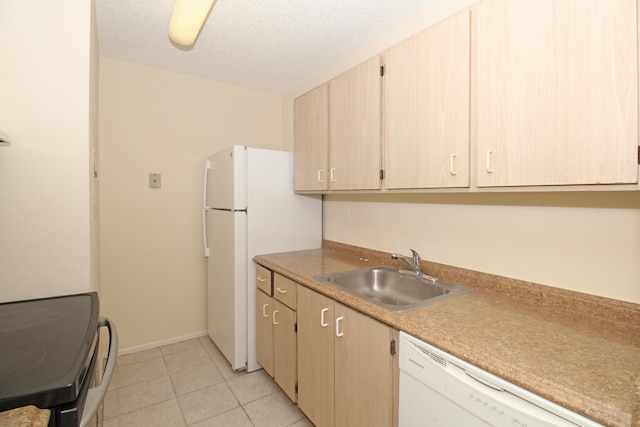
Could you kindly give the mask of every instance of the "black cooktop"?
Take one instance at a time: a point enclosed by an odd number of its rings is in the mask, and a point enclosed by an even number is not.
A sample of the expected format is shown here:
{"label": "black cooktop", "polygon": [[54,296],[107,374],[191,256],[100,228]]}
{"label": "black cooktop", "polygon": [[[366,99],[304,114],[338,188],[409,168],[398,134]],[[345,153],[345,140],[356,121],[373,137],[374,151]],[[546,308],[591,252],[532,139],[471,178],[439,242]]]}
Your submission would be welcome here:
{"label": "black cooktop", "polygon": [[97,337],[99,306],[97,292],[6,303],[0,304],[0,411],[31,404],[41,408],[49,408],[74,401],[77,397],[93,355]]}

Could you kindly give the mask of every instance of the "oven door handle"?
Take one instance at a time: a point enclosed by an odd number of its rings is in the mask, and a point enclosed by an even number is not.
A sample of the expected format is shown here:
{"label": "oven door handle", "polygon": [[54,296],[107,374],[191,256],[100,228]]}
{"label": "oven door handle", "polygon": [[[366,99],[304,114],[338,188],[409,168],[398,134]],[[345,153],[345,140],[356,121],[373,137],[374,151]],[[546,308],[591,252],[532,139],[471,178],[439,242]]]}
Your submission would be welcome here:
{"label": "oven door handle", "polygon": [[97,411],[105,396],[115,368],[118,349],[118,335],[115,325],[107,317],[99,317],[98,328],[107,327],[109,332],[109,350],[107,358],[107,363],[100,384],[96,387],[89,389],[80,425],[80,427],[86,427],[92,421]]}

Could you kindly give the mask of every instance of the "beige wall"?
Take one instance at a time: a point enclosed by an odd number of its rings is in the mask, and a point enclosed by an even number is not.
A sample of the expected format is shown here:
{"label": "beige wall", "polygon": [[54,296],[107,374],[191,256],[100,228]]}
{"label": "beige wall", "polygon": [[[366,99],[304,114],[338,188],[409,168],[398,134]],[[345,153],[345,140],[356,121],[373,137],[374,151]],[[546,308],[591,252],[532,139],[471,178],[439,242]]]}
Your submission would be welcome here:
{"label": "beige wall", "polygon": [[[101,291],[103,312],[115,320],[121,336],[121,348],[125,350],[166,342],[206,332],[206,262],[203,256],[202,217],[203,165],[207,156],[233,144],[244,144],[257,147],[279,149],[281,145],[281,97],[119,61],[102,57],[100,68],[100,117]],[[148,189],[148,173],[161,173],[162,189]]]}
{"label": "beige wall", "polygon": [[[428,260],[616,299],[640,303],[640,192],[628,193],[465,194],[431,195],[324,196],[324,238],[390,252],[409,253],[409,248],[416,249]],[[431,10],[396,29],[340,62],[285,96],[283,100],[283,146],[293,148],[293,99],[303,93],[391,46],[418,31],[473,3],[468,0],[441,1]]]}
{"label": "beige wall", "polygon": [[3,0],[0,4],[0,128],[12,137],[12,146],[0,148],[0,301],[23,299],[82,292],[97,288],[95,269],[97,256],[93,230],[97,230],[97,218],[92,215],[92,204],[90,171],[91,145],[91,123],[97,111],[92,108],[91,74],[92,48],[96,45],[93,31],[92,2],[84,0],[57,2],[42,0]]}

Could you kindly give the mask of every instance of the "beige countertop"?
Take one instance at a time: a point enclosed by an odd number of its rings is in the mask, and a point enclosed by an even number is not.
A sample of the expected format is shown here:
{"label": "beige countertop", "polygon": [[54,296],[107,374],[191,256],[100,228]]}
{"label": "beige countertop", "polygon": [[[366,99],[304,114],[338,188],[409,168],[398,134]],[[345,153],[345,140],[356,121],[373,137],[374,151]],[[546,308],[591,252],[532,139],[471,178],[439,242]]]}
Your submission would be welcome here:
{"label": "beige countertop", "polygon": [[263,255],[254,258],[256,262],[297,282],[358,310],[399,330],[403,331],[541,396],[608,426],[638,426],[640,371],[640,305],[578,293],[423,261],[423,271],[445,280],[474,287],[472,292],[402,312],[387,310],[356,296],[314,280],[312,276],[376,265],[403,266],[385,253],[325,241],[322,249]]}

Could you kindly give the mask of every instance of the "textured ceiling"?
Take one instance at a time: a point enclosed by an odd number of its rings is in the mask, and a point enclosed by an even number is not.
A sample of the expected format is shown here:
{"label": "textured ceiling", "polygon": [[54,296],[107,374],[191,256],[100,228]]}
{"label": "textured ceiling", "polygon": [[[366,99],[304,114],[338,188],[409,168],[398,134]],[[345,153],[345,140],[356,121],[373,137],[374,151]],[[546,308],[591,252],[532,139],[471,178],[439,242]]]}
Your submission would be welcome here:
{"label": "textured ceiling", "polygon": [[161,68],[211,80],[278,94],[290,91],[350,54],[429,7],[435,0],[217,0],[194,46],[189,50],[178,48],[168,39],[168,27],[175,0],[96,0],[96,9],[100,55],[139,64]]}

